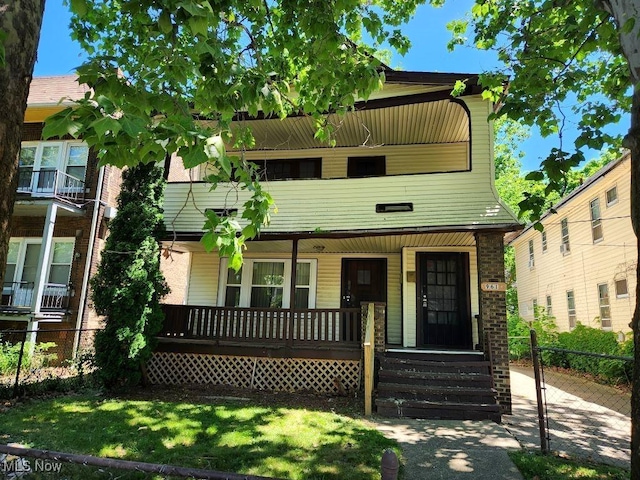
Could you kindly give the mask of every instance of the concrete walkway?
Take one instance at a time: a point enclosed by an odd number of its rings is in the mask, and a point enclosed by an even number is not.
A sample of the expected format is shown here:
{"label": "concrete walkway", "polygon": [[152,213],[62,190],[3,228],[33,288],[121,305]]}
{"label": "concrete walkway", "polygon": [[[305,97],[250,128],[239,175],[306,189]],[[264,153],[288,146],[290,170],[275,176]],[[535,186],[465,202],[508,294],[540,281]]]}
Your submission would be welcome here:
{"label": "concrete walkway", "polygon": [[397,419],[377,418],[372,422],[376,428],[389,438],[397,440],[403,449],[404,465],[404,479],[409,480],[521,480],[524,479],[506,453],[510,450],[518,450],[521,446],[502,426],[489,421],[464,421]]}
{"label": "concrete walkway", "polygon": [[[611,387],[600,385],[585,379],[546,369],[545,373],[546,387],[547,410],[549,417],[550,447],[553,451],[625,468],[629,468],[630,460],[630,396]],[[524,448],[540,450],[540,444],[535,387],[532,368],[511,365],[511,380],[513,407],[513,415],[503,417],[503,423]]]}

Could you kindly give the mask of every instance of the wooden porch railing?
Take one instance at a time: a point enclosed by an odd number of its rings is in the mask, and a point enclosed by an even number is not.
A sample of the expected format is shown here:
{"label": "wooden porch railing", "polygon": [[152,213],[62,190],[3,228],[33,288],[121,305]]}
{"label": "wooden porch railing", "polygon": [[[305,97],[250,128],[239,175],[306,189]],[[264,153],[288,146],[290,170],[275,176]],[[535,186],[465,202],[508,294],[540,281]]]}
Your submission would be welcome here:
{"label": "wooden porch railing", "polygon": [[360,347],[361,330],[360,308],[324,309],[276,309],[177,305],[163,304],[165,318],[160,337],[282,345],[339,345]]}

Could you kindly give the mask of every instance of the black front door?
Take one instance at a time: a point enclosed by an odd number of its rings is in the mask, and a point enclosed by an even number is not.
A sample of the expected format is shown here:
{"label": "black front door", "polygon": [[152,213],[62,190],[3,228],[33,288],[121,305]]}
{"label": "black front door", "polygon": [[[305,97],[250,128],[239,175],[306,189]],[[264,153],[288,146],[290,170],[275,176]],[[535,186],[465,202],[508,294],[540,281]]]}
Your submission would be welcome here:
{"label": "black front door", "polygon": [[432,348],[471,348],[472,344],[469,287],[469,257],[467,253],[456,252],[452,253],[432,253],[417,253],[416,263],[418,280],[417,284],[417,334],[418,346]]}
{"label": "black front door", "polygon": [[[387,302],[387,259],[342,259],[341,308],[361,308],[361,302]],[[343,315],[341,334],[343,339],[350,339],[354,332],[359,339],[360,326],[346,320],[352,316]]]}

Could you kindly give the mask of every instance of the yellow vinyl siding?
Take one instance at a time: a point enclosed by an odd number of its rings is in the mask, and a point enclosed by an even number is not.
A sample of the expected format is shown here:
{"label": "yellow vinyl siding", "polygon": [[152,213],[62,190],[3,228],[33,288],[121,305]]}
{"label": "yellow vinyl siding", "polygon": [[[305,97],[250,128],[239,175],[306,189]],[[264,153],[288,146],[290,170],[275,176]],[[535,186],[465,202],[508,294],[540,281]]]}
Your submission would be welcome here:
{"label": "yellow vinyl siding", "polygon": [[245,159],[252,161],[275,159],[322,158],[322,178],[347,178],[348,157],[381,156],[386,157],[386,171],[388,175],[423,173],[464,170],[468,169],[468,142],[448,144],[413,145],[397,146],[382,146],[374,148],[356,147],[326,148],[302,150],[262,151],[245,152]]}
{"label": "yellow vinyl siding", "polygon": [[387,293],[387,342],[390,344],[402,344],[402,319],[401,315],[402,309],[402,297],[401,293],[402,287],[401,254],[387,256],[388,273],[387,276],[388,280]]}
{"label": "yellow vinyl siding", "polygon": [[217,253],[206,253],[199,252],[191,254],[191,263],[187,293],[187,304],[192,305],[206,305],[215,306],[217,303],[219,267],[219,258]]}
{"label": "yellow vinyl siding", "polygon": [[[569,330],[566,293],[569,289],[574,291],[577,322],[600,329],[599,315],[598,284],[606,283],[609,289],[612,330],[626,332],[633,313],[635,302],[637,251],[629,216],[630,180],[630,161],[626,160],[558,208],[558,214],[547,216],[542,222],[547,233],[548,252],[542,254],[541,233],[530,229],[515,240],[518,299],[521,316],[529,321],[534,319],[530,301],[536,297],[539,306],[546,306],[546,296],[551,294],[553,315],[561,332]],[[590,202],[599,197],[602,222],[603,239],[594,244],[591,231]],[[560,252],[561,238],[560,222],[564,218],[568,218],[570,253],[564,254]],[[628,297],[616,298],[615,280],[622,278],[627,280]],[[618,187],[618,202],[610,207],[606,206],[605,192],[614,186]],[[533,240],[535,264],[533,268],[528,267],[528,240]]]}
{"label": "yellow vinyl siding", "polygon": [[[387,302],[388,342],[397,344],[401,343],[401,293],[400,254],[374,255],[356,255],[328,254],[310,255],[299,255],[299,259],[317,259],[316,298],[316,308],[340,308],[341,302],[342,258],[386,258],[388,267],[387,278]],[[187,303],[193,305],[215,305],[217,301],[219,261],[216,252],[210,254],[200,252],[192,254],[192,263],[189,277],[188,298]],[[253,255],[246,255],[246,258],[276,259],[286,259],[290,258],[279,254],[262,253]],[[224,271],[219,274],[224,275]]]}
{"label": "yellow vinyl siding", "polygon": [[[317,149],[291,151],[247,152],[247,158],[283,158],[322,157],[324,162],[322,175],[326,179],[264,182],[265,189],[271,193],[278,209],[264,232],[342,231],[421,227],[447,227],[456,226],[510,224],[516,223],[515,217],[499,200],[493,186],[492,133],[487,119],[489,104],[476,97],[465,100],[471,113],[472,128],[472,170],[452,173],[418,173],[424,164],[436,171],[457,169],[454,157],[466,158],[466,144],[413,145],[381,147],[373,149],[353,148]],[[177,231],[200,231],[204,222],[200,210],[207,208],[238,208],[240,217],[242,205],[248,198],[247,191],[230,191],[223,184],[211,193],[207,184],[192,184],[168,184],[165,196],[165,220],[168,226],[173,222]],[[411,172],[416,174],[352,179],[345,179],[349,151],[364,155],[382,155],[386,152],[398,152],[388,157],[388,173]],[[376,203],[413,203],[414,212],[384,214],[376,213]],[[192,188],[194,202],[184,202]]]}

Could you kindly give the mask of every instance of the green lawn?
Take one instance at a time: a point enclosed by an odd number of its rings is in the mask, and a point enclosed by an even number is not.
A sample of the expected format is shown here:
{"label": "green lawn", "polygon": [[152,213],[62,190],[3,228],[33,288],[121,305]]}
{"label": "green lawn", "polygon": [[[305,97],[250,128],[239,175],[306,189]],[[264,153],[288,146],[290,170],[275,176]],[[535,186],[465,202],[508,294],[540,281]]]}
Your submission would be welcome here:
{"label": "green lawn", "polygon": [[[37,448],[156,463],[169,464],[291,479],[379,479],[380,456],[384,449],[398,447],[395,442],[384,438],[380,433],[361,422],[333,413],[281,407],[255,406],[239,402],[228,402],[213,404],[199,404],[180,402],[110,399],[85,394],[31,402],[12,408],[0,415],[0,442],[5,443],[14,442]],[[62,471],[68,478],[97,478],[99,471],[91,470],[83,477],[81,468],[64,465]],[[115,472],[119,478],[146,478],[138,474],[119,476],[125,472]]]}
{"label": "green lawn", "polygon": [[531,480],[535,478],[538,480],[569,480],[573,479],[586,480],[629,480],[629,471],[614,467],[567,459],[551,455],[543,455],[536,453],[522,451],[509,453],[509,455],[523,475],[526,480]]}

